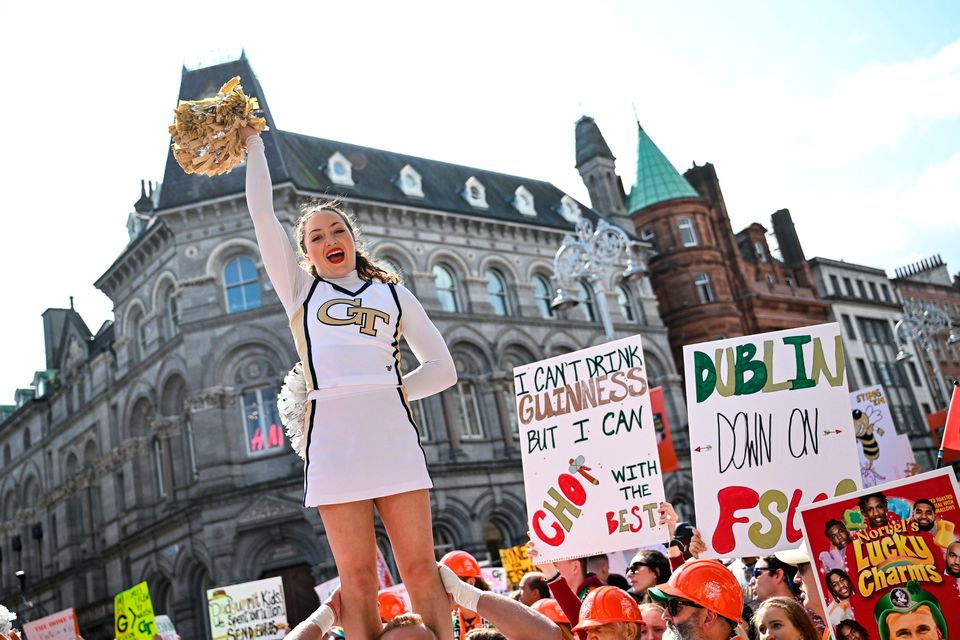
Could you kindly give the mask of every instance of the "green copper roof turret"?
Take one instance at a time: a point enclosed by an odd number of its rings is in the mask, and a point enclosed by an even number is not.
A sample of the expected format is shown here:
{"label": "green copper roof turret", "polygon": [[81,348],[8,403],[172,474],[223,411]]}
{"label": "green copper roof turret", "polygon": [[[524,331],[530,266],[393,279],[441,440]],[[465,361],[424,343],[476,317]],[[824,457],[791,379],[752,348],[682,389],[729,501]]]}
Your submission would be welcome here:
{"label": "green copper roof turret", "polygon": [[627,204],[627,211],[634,213],[659,202],[681,198],[696,198],[700,196],[681,174],[673,166],[638,123],[638,150],[636,182],[631,190]]}

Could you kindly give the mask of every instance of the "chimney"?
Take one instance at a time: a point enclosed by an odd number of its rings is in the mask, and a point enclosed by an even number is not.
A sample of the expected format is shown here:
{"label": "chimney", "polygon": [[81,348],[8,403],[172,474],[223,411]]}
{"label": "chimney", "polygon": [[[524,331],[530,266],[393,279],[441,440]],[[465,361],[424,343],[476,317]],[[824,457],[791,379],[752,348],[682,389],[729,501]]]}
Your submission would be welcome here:
{"label": "chimney", "polygon": [[785,264],[791,266],[805,263],[806,259],[790,213],[788,209],[781,209],[772,215],[773,229]]}

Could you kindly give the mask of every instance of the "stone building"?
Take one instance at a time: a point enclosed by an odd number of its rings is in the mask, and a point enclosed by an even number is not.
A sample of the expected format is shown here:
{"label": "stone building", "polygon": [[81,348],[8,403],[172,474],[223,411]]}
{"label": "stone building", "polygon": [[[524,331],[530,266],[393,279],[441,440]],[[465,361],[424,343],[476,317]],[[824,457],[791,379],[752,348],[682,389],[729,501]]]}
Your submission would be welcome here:
{"label": "stone building", "polygon": [[811,274],[789,212],[781,209],[772,215],[773,230],[782,258],[775,257],[768,244],[766,228],[756,222],[737,234],[733,230],[713,164],[693,167],[681,176],[639,124],[636,181],[627,197],[615,169],[615,159],[594,120],[586,116],[576,124],[577,166],[587,187],[593,207],[605,215],[626,218],[641,238],[654,246],[649,268],[661,315],[668,329],[676,367],[682,370],[682,348],[684,344],[827,322],[830,306],[818,300]]}
{"label": "stone building", "polygon": [[820,296],[830,304],[832,321],[840,322],[847,365],[848,383],[851,390],[878,384],[883,385],[890,405],[891,414],[899,431],[909,435],[918,461],[926,469],[934,468],[935,448],[924,417],[936,406],[927,376],[914,359],[900,361],[896,358],[900,350],[894,329],[903,312],[897,293],[883,269],[816,257],[809,262]]}
{"label": "stone building", "polygon": [[905,354],[925,371],[930,381],[936,409],[945,409],[954,385],[960,382],[960,274],[951,277],[947,267],[940,256],[936,255],[896,270],[892,282],[905,306],[909,308],[913,304],[933,306],[943,312],[950,319],[950,326],[932,337],[926,349],[922,343],[915,341],[906,345]]}
{"label": "stone building", "polygon": [[[131,241],[95,283],[114,303],[114,320],[92,333],[74,308],[48,310],[43,318],[47,349],[45,366],[0,417],[0,601],[14,607],[21,601],[13,571],[25,570],[30,618],[74,606],[87,639],[112,638],[113,594],[146,579],[157,613],[169,613],[183,638],[208,637],[204,591],[218,585],[283,575],[293,623],[316,606],[312,586],[336,574],[317,513],[301,507],[302,463],[284,442],[275,409],[276,390],[296,357],[285,314],[263,271],[245,203],[243,168],[213,179],[184,175],[169,154],[162,186],[145,188],[127,222]],[[273,120],[265,96],[245,57],[230,63],[183,72],[180,99],[212,95],[225,80],[237,74],[266,111],[271,132],[264,135],[278,217],[290,230],[304,200],[338,193],[362,223],[371,252],[400,271],[446,339],[458,367],[459,384],[441,394],[412,404],[434,481],[434,529],[438,554],[456,546],[483,556],[525,540],[526,516],[512,386],[512,367],[605,341],[590,288],[581,288],[582,304],[563,315],[551,311],[553,255],[579,215],[598,215],[549,183],[283,131]],[[649,282],[621,283],[613,273],[605,284],[617,337],[642,333],[650,382],[663,388],[677,448],[686,446],[683,392]],[[678,471],[667,478],[668,491],[681,509],[692,504],[688,474]],[[379,545],[391,561],[384,531],[378,527]]]}

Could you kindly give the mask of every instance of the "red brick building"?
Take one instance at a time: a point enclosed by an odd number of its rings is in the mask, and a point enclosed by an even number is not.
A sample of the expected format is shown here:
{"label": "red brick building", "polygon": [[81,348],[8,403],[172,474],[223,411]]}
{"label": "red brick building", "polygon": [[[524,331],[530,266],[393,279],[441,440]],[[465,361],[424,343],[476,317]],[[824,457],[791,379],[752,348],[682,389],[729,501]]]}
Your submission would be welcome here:
{"label": "red brick building", "polygon": [[951,321],[950,327],[931,337],[929,352],[925,352],[921,343],[914,341],[910,344],[902,344],[903,353],[909,355],[922,367],[930,380],[935,404],[943,409],[953,385],[960,380],[960,274],[952,278],[946,265],[938,255],[895,270],[896,277],[892,282],[907,312],[916,303],[931,305],[944,312]]}
{"label": "red brick building", "polygon": [[655,255],[648,261],[653,288],[659,303],[660,314],[667,327],[677,368],[682,370],[682,346],[709,340],[827,322],[830,306],[818,299],[813,279],[789,212],[784,209],[772,214],[772,225],[782,259],[774,256],[767,242],[767,229],[756,222],[738,233],[734,233],[713,164],[693,167],[681,176],[639,125],[636,183],[627,198],[614,169],[614,159],[594,120],[584,116],[576,125],[577,165],[588,189],[594,208],[611,217],[628,216],[639,237],[653,244]]}

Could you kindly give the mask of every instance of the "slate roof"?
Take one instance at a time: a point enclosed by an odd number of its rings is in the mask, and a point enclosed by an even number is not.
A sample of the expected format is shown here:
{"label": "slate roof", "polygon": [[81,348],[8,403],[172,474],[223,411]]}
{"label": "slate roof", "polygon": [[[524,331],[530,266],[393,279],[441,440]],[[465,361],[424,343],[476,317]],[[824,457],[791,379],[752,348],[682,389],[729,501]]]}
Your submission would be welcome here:
{"label": "slate roof", "polygon": [[[246,94],[257,97],[265,112],[271,130],[263,136],[273,184],[292,182],[299,190],[320,195],[339,195],[378,202],[461,213],[480,217],[570,230],[574,226],[559,213],[560,203],[565,193],[549,182],[516,176],[347,143],[278,130],[272,118],[260,85],[244,56],[235,61],[191,71],[184,71],[179,99],[196,99],[214,94],[224,82],[235,75],[239,75]],[[227,175],[212,177],[186,175],[180,168],[168,149],[166,166],[157,211],[244,193],[245,167],[238,167]],[[354,186],[335,185],[323,170],[330,157],[337,151],[351,161]],[[399,172],[408,163],[421,175],[424,197],[406,196],[396,183]],[[487,209],[472,207],[461,195],[471,175],[482,183],[486,193]],[[515,189],[524,185],[534,198],[537,217],[520,214],[512,205]],[[585,204],[577,202],[584,214],[595,221],[598,216]]]}
{"label": "slate roof", "polygon": [[575,131],[576,169],[592,158],[597,156],[614,160],[615,159],[599,128],[594,119],[588,116],[583,116],[576,122]]}
{"label": "slate roof", "polygon": [[699,198],[699,195],[690,184],[675,168],[638,123],[638,150],[636,182],[631,190],[627,204],[627,212],[634,213],[654,204],[678,198]]}

